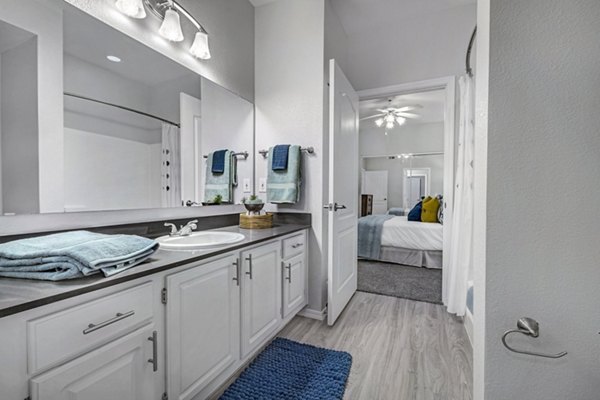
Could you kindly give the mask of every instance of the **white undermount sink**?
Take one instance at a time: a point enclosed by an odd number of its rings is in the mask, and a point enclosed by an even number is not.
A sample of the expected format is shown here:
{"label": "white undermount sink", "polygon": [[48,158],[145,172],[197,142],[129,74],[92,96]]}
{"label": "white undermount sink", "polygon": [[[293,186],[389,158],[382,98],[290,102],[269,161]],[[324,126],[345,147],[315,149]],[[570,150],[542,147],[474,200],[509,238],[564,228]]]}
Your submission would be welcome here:
{"label": "white undermount sink", "polygon": [[171,250],[198,250],[233,244],[241,241],[246,238],[243,234],[231,232],[211,231],[202,231],[200,232],[194,232],[187,236],[164,236],[157,239],[157,241],[162,249]]}

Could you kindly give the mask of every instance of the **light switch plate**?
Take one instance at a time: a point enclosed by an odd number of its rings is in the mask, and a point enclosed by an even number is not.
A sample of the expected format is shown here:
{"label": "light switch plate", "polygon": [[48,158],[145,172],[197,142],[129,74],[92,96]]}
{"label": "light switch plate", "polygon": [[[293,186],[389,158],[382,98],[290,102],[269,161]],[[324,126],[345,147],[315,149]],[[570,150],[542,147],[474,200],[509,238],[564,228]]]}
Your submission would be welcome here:
{"label": "light switch plate", "polygon": [[262,193],[266,193],[266,178],[260,178],[259,181],[259,192]]}
{"label": "light switch plate", "polygon": [[244,178],[243,181],[243,192],[246,193],[251,193],[251,189],[250,180],[249,178]]}

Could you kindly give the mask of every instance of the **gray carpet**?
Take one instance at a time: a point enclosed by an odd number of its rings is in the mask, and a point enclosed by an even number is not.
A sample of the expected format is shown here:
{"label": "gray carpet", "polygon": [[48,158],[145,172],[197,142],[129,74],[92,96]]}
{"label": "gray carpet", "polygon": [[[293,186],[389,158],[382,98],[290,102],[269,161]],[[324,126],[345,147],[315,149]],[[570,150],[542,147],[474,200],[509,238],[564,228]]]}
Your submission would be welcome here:
{"label": "gray carpet", "polygon": [[358,290],[360,291],[438,304],[442,304],[441,294],[442,292],[442,269],[422,268],[381,262],[358,260]]}

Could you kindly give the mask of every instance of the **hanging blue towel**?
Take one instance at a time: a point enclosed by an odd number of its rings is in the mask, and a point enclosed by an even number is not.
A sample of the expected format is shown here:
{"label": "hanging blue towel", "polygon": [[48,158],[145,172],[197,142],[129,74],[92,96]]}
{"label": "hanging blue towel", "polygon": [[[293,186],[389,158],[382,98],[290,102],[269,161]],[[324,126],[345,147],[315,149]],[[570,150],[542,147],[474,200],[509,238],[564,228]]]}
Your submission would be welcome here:
{"label": "hanging blue towel", "polygon": [[288,166],[288,159],[290,144],[284,144],[282,145],[277,145],[273,147],[272,167],[271,165],[273,171],[279,171],[283,170],[283,171],[287,170]]}
{"label": "hanging blue towel", "polygon": [[226,153],[229,150],[219,150],[212,153],[212,162],[211,169],[212,173],[220,173],[218,174],[224,173],[225,169]]}
{"label": "hanging blue towel", "polygon": [[13,241],[8,243],[0,244],[0,276],[15,278],[47,280],[56,281],[81,277],[101,273],[106,276],[110,276],[139,264],[152,255],[158,248],[158,244],[154,240],[132,235],[110,235],[81,231],[68,232]]}

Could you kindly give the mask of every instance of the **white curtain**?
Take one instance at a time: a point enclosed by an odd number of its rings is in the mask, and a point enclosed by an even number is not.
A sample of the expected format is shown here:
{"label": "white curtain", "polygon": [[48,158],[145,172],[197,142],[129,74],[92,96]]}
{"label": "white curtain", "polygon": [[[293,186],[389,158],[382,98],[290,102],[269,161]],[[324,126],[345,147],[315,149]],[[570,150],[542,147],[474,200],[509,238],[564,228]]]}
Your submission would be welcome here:
{"label": "white curtain", "polygon": [[460,106],[457,167],[455,178],[454,206],[451,226],[452,232],[448,268],[444,275],[443,296],[443,301],[449,312],[461,316],[465,315],[468,284],[472,271],[473,255],[473,237],[474,193],[473,189],[474,175],[474,88],[473,79],[468,76],[462,76],[459,80]]}
{"label": "white curtain", "polygon": [[180,136],[179,129],[174,125],[163,123],[162,128],[162,150],[161,154],[162,158],[161,169],[161,199],[163,207],[180,207],[182,204],[181,192],[180,157]]}

